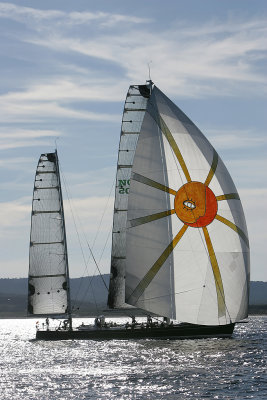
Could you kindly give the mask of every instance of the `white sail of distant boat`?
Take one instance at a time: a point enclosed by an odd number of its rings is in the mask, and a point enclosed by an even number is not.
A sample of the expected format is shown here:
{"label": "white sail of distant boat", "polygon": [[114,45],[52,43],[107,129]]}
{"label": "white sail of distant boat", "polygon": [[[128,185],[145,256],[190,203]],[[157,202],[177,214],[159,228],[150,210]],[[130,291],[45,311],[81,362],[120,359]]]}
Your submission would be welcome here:
{"label": "white sail of distant boat", "polygon": [[69,279],[67,246],[62,195],[57,150],[53,153],[41,154],[37,167],[34,184],[32,208],[29,259],[29,279],[28,314],[49,316],[58,315],[66,315],[70,316],[70,302]]}
{"label": "white sail of distant boat", "polygon": [[207,325],[224,325],[235,322],[247,317],[248,307],[249,269],[249,245],[246,224],[240,198],[230,175],[214,148],[191,120],[155,86],[149,81],[147,85],[138,85],[130,86],[127,96],[124,109],[118,159],[113,228],[111,272],[109,303],[110,307],[120,307],[129,304],[155,314],[194,324]]}

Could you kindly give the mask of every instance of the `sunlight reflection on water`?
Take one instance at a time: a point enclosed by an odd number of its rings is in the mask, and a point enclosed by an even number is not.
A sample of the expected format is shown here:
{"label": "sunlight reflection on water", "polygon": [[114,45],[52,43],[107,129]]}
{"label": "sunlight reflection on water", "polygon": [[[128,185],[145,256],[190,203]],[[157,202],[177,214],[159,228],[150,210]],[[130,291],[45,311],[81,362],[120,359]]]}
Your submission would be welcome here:
{"label": "sunlight reflection on water", "polygon": [[[165,340],[93,341],[76,341],[46,342],[31,340],[35,335],[35,320],[1,320],[0,344],[1,390],[0,398],[4,400],[31,399],[35,400],[62,399],[167,399],[267,399],[266,356],[267,344],[267,316],[259,317],[251,317],[248,324],[238,325],[232,339],[212,339],[172,341]],[[77,319],[76,326],[82,321]]]}

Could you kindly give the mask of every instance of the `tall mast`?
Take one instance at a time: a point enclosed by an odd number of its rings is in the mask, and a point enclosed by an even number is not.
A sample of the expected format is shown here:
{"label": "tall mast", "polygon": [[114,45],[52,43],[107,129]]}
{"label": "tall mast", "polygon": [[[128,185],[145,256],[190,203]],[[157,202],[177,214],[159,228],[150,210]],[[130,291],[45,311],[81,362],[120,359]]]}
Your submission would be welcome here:
{"label": "tall mast", "polygon": [[72,323],[71,304],[70,289],[69,268],[68,257],[67,244],[66,235],[65,220],[64,213],[63,200],[61,184],[59,168],[59,164],[58,160],[57,149],[55,149],[56,163],[56,168],[58,177],[59,187],[59,192],[61,208],[62,218],[62,225],[64,240],[64,254],[66,265],[66,269],[67,289],[67,300],[68,304],[67,308],[69,321],[69,327],[71,331],[72,329]]}

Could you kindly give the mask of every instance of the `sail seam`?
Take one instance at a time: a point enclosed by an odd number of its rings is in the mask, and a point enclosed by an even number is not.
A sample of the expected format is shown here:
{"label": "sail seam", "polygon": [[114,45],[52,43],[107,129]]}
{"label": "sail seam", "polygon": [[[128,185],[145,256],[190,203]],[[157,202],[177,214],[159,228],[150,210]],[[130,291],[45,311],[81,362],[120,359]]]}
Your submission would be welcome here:
{"label": "sail seam", "polygon": [[52,277],[57,277],[64,276],[65,278],[65,274],[56,274],[52,275],[54,274],[51,274],[47,275],[29,275],[30,280],[31,279],[33,278],[37,278]]}

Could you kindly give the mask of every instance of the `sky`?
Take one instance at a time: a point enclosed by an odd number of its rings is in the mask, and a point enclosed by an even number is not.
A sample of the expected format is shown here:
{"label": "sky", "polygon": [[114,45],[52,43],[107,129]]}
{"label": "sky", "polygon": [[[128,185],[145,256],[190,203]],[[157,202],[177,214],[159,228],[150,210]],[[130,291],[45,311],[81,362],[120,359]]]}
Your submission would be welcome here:
{"label": "sky", "polygon": [[224,161],[237,187],[247,220],[251,253],[251,279],[267,281],[267,112],[266,108],[267,80],[266,68],[267,32],[267,2],[263,0],[137,0],[133,1],[125,0],[52,0],[19,0],[0,3],[0,202],[0,278],[26,277],[28,273],[28,261],[32,192],[36,166],[41,153],[53,152],[57,145],[61,168],[71,277],[96,274],[96,267],[90,256],[89,245],[102,273],[109,273],[115,175],[122,114],[126,94],[130,84],[143,84],[149,77],[149,65],[152,80],[173,102],[179,106],[207,137]]}

